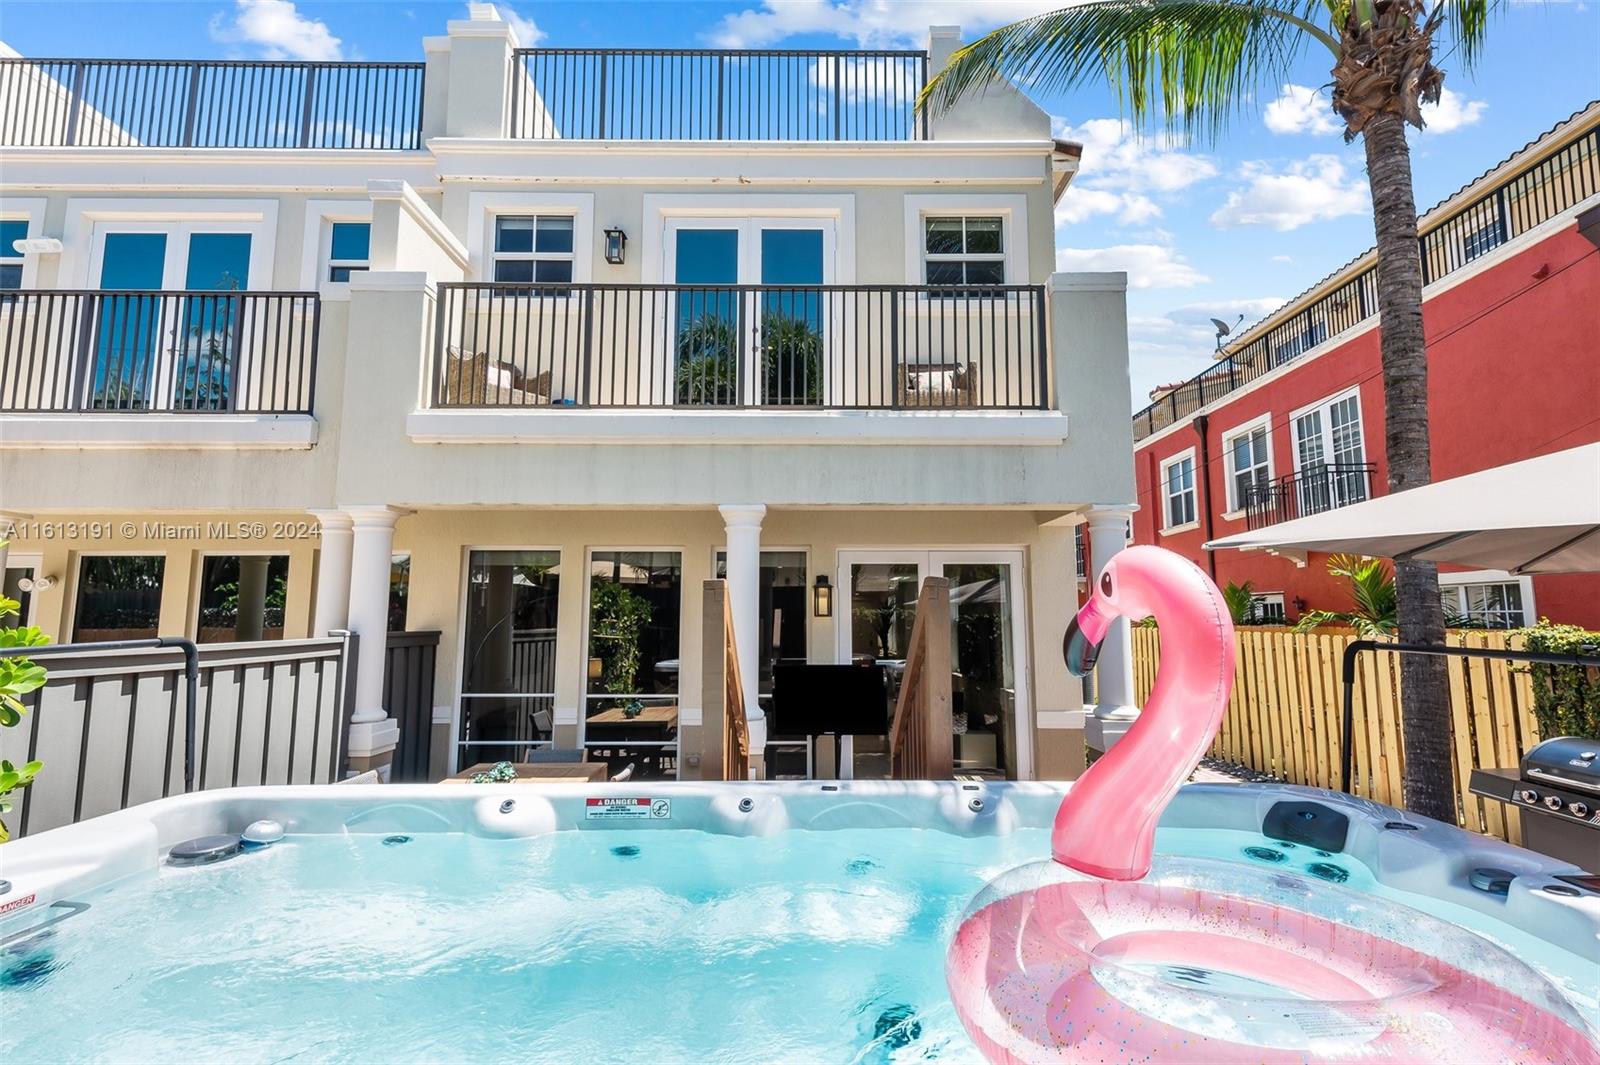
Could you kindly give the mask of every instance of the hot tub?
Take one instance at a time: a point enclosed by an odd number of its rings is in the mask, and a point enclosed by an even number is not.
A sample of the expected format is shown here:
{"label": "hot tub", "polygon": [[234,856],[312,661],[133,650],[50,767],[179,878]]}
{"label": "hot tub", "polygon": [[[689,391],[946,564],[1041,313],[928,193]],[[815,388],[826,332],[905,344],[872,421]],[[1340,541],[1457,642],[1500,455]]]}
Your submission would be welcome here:
{"label": "hot tub", "polygon": [[[811,783],[303,787],[232,789],[167,799],[9,844],[0,850],[0,872],[12,885],[0,898],[0,1055],[9,1060],[245,1060],[968,1061],[978,1057],[948,1002],[944,952],[967,901],[999,872],[1049,854],[1049,826],[1063,791],[1053,784]],[[1336,793],[1276,785],[1192,785],[1182,790],[1163,818],[1158,853],[1237,860],[1316,890],[1328,882],[1418,908],[1493,940],[1547,975],[1586,1017],[1600,1004],[1600,897],[1559,878],[1579,871],[1517,848]],[[235,835],[263,817],[285,825],[283,841],[211,863],[177,866],[167,859],[174,844],[211,834]],[[1288,803],[1347,829],[1338,850],[1262,834]]]}

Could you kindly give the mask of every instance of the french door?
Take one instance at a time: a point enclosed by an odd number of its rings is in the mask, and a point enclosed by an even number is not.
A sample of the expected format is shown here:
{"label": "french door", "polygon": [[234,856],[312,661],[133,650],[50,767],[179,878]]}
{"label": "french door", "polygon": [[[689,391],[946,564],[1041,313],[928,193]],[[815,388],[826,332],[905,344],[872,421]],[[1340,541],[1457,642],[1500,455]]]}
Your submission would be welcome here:
{"label": "french door", "polygon": [[[999,778],[1028,779],[1032,774],[1031,719],[1027,674],[1022,552],[1013,550],[977,550],[914,552],[895,550],[841,551],[837,579],[845,600],[844,609],[837,611],[838,661],[882,664],[891,679],[891,699],[897,697],[923,580],[939,575],[950,582],[952,634],[952,733],[957,772]],[[862,777],[888,775],[888,739],[864,737],[846,745],[845,765]]]}
{"label": "french door", "polygon": [[[826,343],[831,308],[821,287],[834,281],[835,235],[833,220],[810,218],[756,218],[672,218],[666,223],[664,276],[680,287],[670,308],[674,403],[693,406],[800,406],[820,404],[827,393]],[[756,285],[770,286],[760,293],[747,290]]]}
{"label": "french door", "polygon": [[1298,414],[1293,419],[1294,432],[1298,514],[1303,517],[1365,500],[1368,487],[1364,470],[1365,454],[1358,393],[1351,392],[1343,396]]}
{"label": "french door", "polygon": [[[102,296],[94,323],[93,364],[84,377],[90,406],[97,408],[218,410],[230,407],[233,385],[239,376],[237,335],[243,327],[238,300],[225,294],[249,287],[252,233],[216,231],[180,226],[144,227],[127,223],[108,223],[94,227],[92,252]],[[161,290],[219,294],[175,297],[153,294]]]}

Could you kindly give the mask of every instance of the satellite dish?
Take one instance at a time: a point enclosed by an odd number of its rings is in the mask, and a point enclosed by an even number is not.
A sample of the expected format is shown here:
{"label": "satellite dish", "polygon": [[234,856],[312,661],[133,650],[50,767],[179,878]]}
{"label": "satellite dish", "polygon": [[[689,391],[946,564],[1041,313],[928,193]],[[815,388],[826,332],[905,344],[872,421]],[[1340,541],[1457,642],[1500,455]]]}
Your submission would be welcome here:
{"label": "satellite dish", "polygon": [[1243,321],[1244,315],[1240,314],[1234,323],[1230,324],[1220,319],[1214,317],[1210,319],[1216,330],[1216,345],[1218,352],[1222,350],[1223,339],[1228,336],[1235,327]]}

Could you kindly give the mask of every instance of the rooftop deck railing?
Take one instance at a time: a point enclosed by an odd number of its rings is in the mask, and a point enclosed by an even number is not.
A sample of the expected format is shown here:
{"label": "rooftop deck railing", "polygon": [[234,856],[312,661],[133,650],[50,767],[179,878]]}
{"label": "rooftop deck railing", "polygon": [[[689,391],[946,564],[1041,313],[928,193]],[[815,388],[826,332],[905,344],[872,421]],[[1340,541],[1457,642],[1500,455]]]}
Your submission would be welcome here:
{"label": "rooftop deck railing", "polygon": [[926,117],[915,114],[915,101],[928,76],[928,54],[922,51],[559,49],[518,49],[516,75],[513,79],[510,137],[532,139],[728,140],[797,141],[891,141],[925,139]]}
{"label": "rooftop deck railing", "polygon": [[21,290],[0,296],[0,413],[310,413],[313,406],[320,304],[316,293],[180,291]]}
{"label": "rooftop deck railing", "polygon": [[803,286],[454,283],[439,285],[433,377],[429,391],[435,407],[540,408],[1007,409],[1047,409],[1051,400],[1044,286]]}
{"label": "rooftop deck railing", "polygon": [[1372,483],[1375,465],[1371,463],[1317,463],[1268,483],[1254,486],[1244,499],[1247,528],[1253,530],[1365,501],[1373,497]]}
{"label": "rooftop deck railing", "polygon": [[424,70],[422,63],[119,60],[0,58],[0,146],[34,146],[355,149],[420,149]]}
{"label": "rooftop deck railing", "polygon": [[[1431,226],[1419,237],[1424,284],[1436,281],[1600,192],[1600,130],[1592,130],[1539,163],[1499,183],[1484,194]],[[1304,305],[1299,311],[1165,394],[1134,415],[1134,437],[1137,442],[1185,418],[1262,375],[1303,355],[1306,351],[1377,314],[1377,268],[1369,267],[1336,289]]]}

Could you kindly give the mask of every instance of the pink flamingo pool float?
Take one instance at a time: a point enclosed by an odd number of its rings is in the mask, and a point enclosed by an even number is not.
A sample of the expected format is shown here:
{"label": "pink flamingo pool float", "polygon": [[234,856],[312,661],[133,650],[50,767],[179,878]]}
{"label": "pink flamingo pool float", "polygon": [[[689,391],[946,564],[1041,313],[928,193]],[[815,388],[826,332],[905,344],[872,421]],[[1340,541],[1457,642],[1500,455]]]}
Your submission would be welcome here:
{"label": "pink flamingo pool float", "polygon": [[1318,883],[1315,908],[1340,920],[1309,911],[1310,891],[1291,877],[1212,859],[1164,859],[1149,880],[1157,820],[1215,738],[1232,689],[1234,630],[1217,587],[1192,562],[1158,548],[1136,545],[1110,560],[1068,630],[1064,650],[1069,668],[1080,676],[1092,668],[1098,646],[1118,617],[1156,617],[1163,645],[1159,672],[1144,711],[1127,735],[1072,786],[1053,821],[1052,859],[1003,873],[977,896],[957,931],[947,956],[947,981],[958,1015],[990,1061],[1358,1062],[1487,1061],[1596,1063],[1600,1055],[1587,1024],[1556,989],[1513,955],[1449,923],[1369,895]]}

